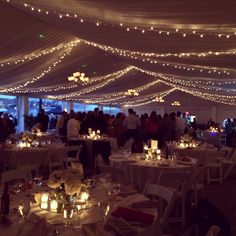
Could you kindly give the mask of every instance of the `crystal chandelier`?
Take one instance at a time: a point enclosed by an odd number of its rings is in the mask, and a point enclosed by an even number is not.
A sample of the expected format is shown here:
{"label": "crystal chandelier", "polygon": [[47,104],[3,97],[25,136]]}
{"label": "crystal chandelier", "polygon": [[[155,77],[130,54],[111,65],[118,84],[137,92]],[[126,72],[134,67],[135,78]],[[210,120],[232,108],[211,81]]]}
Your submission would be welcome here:
{"label": "crystal chandelier", "polygon": [[125,95],[133,97],[133,96],[137,96],[140,94],[136,91],[138,90],[133,89],[129,89],[126,93],[125,91]]}
{"label": "crystal chandelier", "polygon": [[89,82],[89,78],[87,77],[85,77],[85,73],[77,72],[73,73],[73,76],[68,77],[68,81],[81,82],[84,84],[87,84]]}
{"label": "crystal chandelier", "polygon": [[163,97],[156,97],[156,102],[158,102],[163,103],[164,101]]}
{"label": "crystal chandelier", "polygon": [[178,101],[175,101],[170,104],[173,106],[180,106],[182,104]]}

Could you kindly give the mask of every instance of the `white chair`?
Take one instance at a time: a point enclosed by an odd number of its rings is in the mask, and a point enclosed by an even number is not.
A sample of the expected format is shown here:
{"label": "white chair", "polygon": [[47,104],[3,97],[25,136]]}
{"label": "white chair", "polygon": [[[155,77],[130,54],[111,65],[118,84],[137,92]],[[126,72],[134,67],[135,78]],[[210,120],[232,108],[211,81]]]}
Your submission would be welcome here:
{"label": "white chair", "polygon": [[27,179],[31,179],[32,178],[31,171],[29,168],[22,168],[20,169],[12,170],[5,172],[1,174],[1,180],[3,183],[15,180]]}
{"label": "white chair", "polygon": [[210,184],[212,182],[219,182],[221,185],[223,181],[222,162],[222,157],[218,156],[220,157],[208,155],[207,162],[207,183]]}
{"label": "white chair", "polygon": [[217,226],[211,226],[206,235],[207,236],[218,236],[220,232],[220,228]]}
{"label": "white chair", "polygon": [[222,158],[222,162],[223,174],[223,179],[226,179],[229,175],[233,169],[236,165],[236,149],[234,149],[232,153],[232,155],[227,158]]}
{"label": "white chair", "polygon": [[[65,156],[66,167],[68,167],[73,162],[79,163],[80,159],[79,160],[81,149],[82,151],[82,145],[78,145],[80,146],[69,146],[65,147],[65,151],[66,157]],[[75,157],[71,157],[70,154],[72,152],[76,154],[76,156]]]}
{"label": "white chair", "polygon": [[47,158],[47,163],[45,163],[45,167],[46,165],[49,169],[49,173],[52,173],[53,169],[59,169],[57,168],[64,169],[64,163],[65,151],[65,147],[63,146],[59,147],[57,147],[49,151]]}
{"label": "white chair", "polygon": [[200,199],[204,198],[205,194],[204,187],[204,177],[207,170],[207,166],[205,165],[198,165],[198,162],[193,168],[191,172],[192,174],[191,180],[192,184],[193,196],[193,202],[194,206],[197,206]]}
{"label": "white chair", "polygon": [[[162,232],[166,229],[169,221],[169,217],[174,205],[176,197],[177,197],[177,191],[178,190],[169,188],[156,184],[151,184],[149,180],[146,184],[144,189],[143,192],[144,195],[154,197],[159,199],[160,201],[160,209],[158,209],[160,218],[159,219]],[[165,208],[164,206],[165,204]]]}

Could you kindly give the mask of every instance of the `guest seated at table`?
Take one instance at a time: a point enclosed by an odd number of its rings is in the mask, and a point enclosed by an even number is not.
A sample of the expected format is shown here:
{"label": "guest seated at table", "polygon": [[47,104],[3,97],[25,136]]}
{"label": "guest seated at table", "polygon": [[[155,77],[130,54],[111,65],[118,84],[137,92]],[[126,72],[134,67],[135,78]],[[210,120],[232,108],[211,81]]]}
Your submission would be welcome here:
{"label": "guest seated at table", "polygon": [[78,119],[78,117],[76,113],[72,114],[71,115],[71,116],[68,122],[67,123],[67,138],[68,140],[72,138],[75,138],[79,136],[80,127],[80,123]]}

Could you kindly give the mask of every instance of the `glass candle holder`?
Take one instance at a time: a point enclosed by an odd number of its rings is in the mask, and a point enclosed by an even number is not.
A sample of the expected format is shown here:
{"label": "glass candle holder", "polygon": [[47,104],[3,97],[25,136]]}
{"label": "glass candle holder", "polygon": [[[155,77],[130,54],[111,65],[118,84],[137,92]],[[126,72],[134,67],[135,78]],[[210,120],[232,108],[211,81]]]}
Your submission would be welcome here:
{"label": "glass candle holder", "polygon": [[71,225],[71,219],[73,216],[74,211],[73,206],[69,205],[71,204],[66,204],[64,207],[63,212],[63,216],[65,220],[65,227],[70,227]]}

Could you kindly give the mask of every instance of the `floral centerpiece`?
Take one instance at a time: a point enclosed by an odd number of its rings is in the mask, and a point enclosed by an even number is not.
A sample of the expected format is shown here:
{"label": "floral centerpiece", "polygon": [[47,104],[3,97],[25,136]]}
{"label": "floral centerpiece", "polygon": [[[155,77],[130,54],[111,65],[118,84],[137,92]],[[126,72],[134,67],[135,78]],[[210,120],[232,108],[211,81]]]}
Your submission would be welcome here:
{"label": "floral centerpiece", "polygon": [[62,170],[54,171],[50,176],[48,182],[48,186],[51,188],[55,189],[56,195],[56,197],[60,200],[64,199],[68,200],[71,196],[76,196],[80,193],[82,185],[82,172],[76,169],[68,169],[66,170]]}

